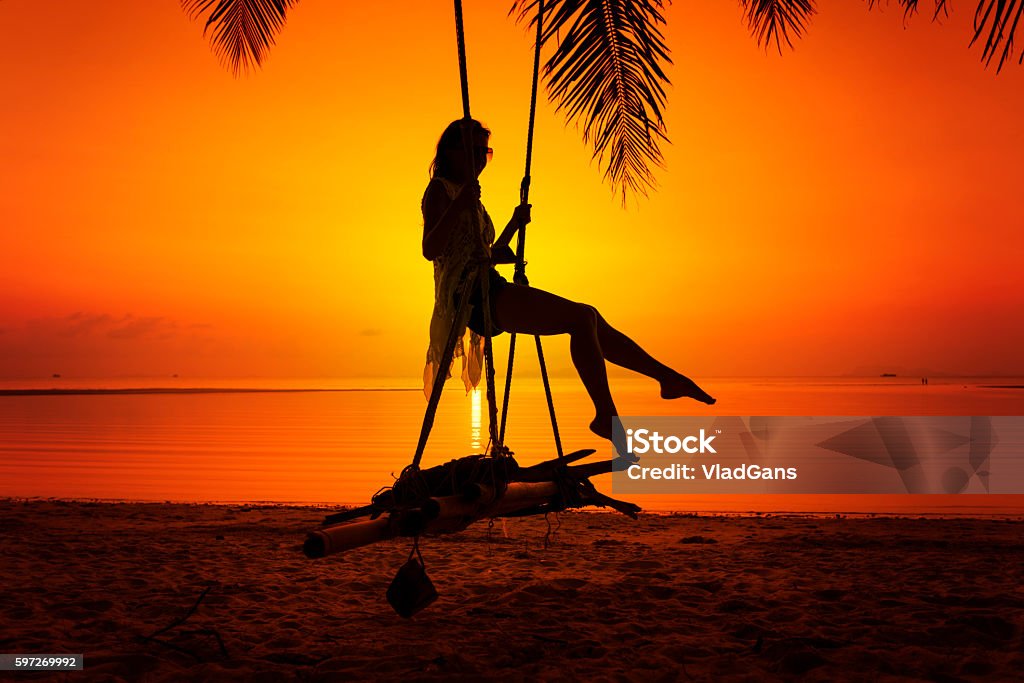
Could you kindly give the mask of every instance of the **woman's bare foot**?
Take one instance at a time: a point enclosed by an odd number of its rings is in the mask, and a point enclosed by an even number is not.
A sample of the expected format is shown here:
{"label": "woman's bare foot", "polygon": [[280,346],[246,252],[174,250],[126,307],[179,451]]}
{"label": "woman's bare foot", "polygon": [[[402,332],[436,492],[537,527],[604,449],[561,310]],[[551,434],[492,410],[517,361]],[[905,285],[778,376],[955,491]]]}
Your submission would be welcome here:
{"label": "woman's bare foot", "polygon": [[711,405],[716,404],[716,399],[712,397],[708,394],[689,378],[679,373],[675,373],[667,379],[661,382],[661,397],[664,399],[673,399],[687,397]]}
{"label": "woman's bare foot", "polygon": [[635,457],[628,453],[626,437],[622,429],[614,430],[613,425],[614,414],[604,417],[598,416],[590,423],[590,430],[597,435],[612,442],[613,447],[617,454],[621,456]]}
{"label": "woman's bare foot", "polygon": [[612,422],[613,418],[612,414],[607,416],[596,416],[589,426],[590,430],[595,434],[600,437],[608,440],[612,440],[613,433]]}

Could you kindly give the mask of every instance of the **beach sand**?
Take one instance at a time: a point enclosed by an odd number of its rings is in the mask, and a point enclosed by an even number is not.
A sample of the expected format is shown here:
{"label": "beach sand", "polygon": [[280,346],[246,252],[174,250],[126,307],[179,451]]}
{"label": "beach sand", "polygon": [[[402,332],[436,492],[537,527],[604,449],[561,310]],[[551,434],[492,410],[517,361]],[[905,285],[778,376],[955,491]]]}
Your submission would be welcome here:
{"label": "beach sand", "polygon": [[0,653],[84,653],[84,672],[0,674],[18,680],[218,681],[457,680],[719,681],[834,680],[1018,681],[1024,666],[1024,522],[1008,520],[887,518],[644,516],[637,522],[615,514],[563,513],[546,550],[547,523],[543,517],[481,523],[459,534],[422,539],[421,549],[440,598],[410,620],[397,617],[383,597],[392,577],[409,553],[410,541],[396,540],[313,562],[299,552],[306,532],[318,525],[324,511],[299,507],[1,500],[0,505]]}

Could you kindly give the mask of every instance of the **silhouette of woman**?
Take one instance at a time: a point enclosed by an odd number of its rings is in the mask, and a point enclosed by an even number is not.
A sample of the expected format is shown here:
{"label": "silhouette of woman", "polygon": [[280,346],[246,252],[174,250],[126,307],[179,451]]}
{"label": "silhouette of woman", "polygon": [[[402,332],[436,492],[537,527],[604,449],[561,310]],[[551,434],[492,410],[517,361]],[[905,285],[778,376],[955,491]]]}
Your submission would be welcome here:
{"label": "silhouette of woman", "polygon": [[[464,119],[451,123],[441,135],[430,171],[431,179],[421,200],[424,223],[422,255],[434,263],[435,303],[431,321],[424,390],[428,397],[442,356],[447,336],[459,306],[457,288],[466,265],[477,259],[493,264],[514,262],[515,257],[508,245],[518,227],[530,222],[530,205],[519,205],[502,233],[496,240],[494,226],[480,200],[480,186],[477,180],[493,153],[488,146],[490,132],[476,120]],[[563,298],[543,290],[507,282],[491,265],[487,282],[491,307],[492,337],[505,331],[534,335],[569,334],[571,359],[596,409],[590,430],[605,439],[612,438],[612,418],[618,414],[609,389],[605,360],[659,381],[663,399],[686,397],[711,405],[716,401],[693,381],[653,358],[631,339],[608,324],[594,307]],[[463,358],[463,379],[468,390],[480,383],[485,325],[481,304],[482,293],[479,286],[470,295],[472,310],[468,323],[468,333],[461,336],[454,355]],[[476,168],[470,168],[465,145],[471,145]]]}

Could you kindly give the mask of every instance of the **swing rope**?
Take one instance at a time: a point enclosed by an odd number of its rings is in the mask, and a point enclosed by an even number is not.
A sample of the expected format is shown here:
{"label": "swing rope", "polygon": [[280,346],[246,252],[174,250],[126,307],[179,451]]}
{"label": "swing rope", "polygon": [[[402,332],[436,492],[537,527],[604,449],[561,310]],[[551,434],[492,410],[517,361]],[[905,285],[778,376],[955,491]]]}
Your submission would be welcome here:
{"label": "swing rope", "polygon": [[[537,21],[531,93],[524,176],[521,182],[520,193],[521,204],[528,204],[531,178],[532,151],[534,135],[539,74],[540,55],[543,36],[543,0],[537,0]],[[544,356],[540,335],[535,335],[536,346],[556,450],[559,458],[564,457],[553,399]],[[510,341],[499,439],[499,443],[503,443],[507,421],[517,335],[513,331],[510,335]],[[522,225],[518,231],[514,280],[515,284],[528,285],[525,270],[526,225]]]}
{"label": "swing rope", "polygon": [[468,76],[462,6],[461,0],[455,0],[454,4],[454,8],[456,27],[456,38],[458,54],[458,61],[460,72],[460,79],[463,113],[465,119],[470,119],[470,110]]}
{"label": "swing rope", "polygon": [[[485,268],[478,266],[474,272],[474,264],[470,263],[464,272],[457,293],[459,304],[458,309],[453,319],[434,379],[417,446],[412,462],[402,473],[401,478],[418,470],[433,425],[444,384],[448,376],[456,344],[468,321],[470,304],[468,295],[475,287],[484,285],[487,272]],[[470,120],[468,72],[461,0],[455,0],[454,5],[458,59],[464,119]],[[493,375],[493,353],[489,334],[485,338],[485,363],[487,367],[487,392],[489,404],[489,435],[492,443],[498,444]],[[470,136],[464,130],[463,141],[469,163],[467,168],[476,168]],[[489,304],[486,287],[482,287],[485,327],[490,328]]]}
{"label": "swing rope", "polygon": [[[494,380],[493,353],[491,334],[492,322],[490,312],[489,279],[489,264],[480,264],[476,275],[477,284],[481,289],[481,302],[485,329],[484,352],[488,417],[489,447],[504,451],[497,429],[496,393]],[[464,26],[461,0],[455,0],[454,7],[460,80],[464,120],[471,120],[468,77],[468,62],[466,54]],[[468,169],[476,169],[475,154],[469,129],[463,128],[463,139]],[[474,279],[467,272],[466,280]],[[451,362],[445,357],[444,362]]]}

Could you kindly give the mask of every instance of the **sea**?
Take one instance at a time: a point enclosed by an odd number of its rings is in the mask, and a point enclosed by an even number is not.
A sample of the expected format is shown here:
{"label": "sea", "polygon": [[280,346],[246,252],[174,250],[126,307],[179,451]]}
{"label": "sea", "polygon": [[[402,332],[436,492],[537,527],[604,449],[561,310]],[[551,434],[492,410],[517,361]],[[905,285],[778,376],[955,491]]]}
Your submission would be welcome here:
{"label": "sea", "polygon": [[[342,506],[367,504],[374,493],[391,483],[414,456],[428,402],[415,379],[208,379],[158,378],[0,380],[0,497],[211,503],[255,503]],[[920,377],[845,377],[749,378],[700,378],[702,386],[719,399],[714,408],[683,399],[663,401],[656,383],[646,379],[612,378],[612,390],[622,415],[799,415],[824,416],[931,415],[1024,415],[1024,377],[930,377],[925,385]],[[693,495],[670,493],[629,497],[646,510],[658,513],[993,516],[1020,517],[1024,512],[1024,495]],[[482,451],[488,444],[488,403],[482,390],[466,393],[458,379],[452,379],[444,392],[422,459],[423,468]],[[505,442],[523,466],[557,456],[542,382],[519,377],[511,389]],[[577,377],[559,377],[552,380],[558,428],[565,452],[596,448],[591,461],[612,456],[610,446],[587,431],[594,409]],[[610,474],[592,479],[598,488],[610,494]]]}

